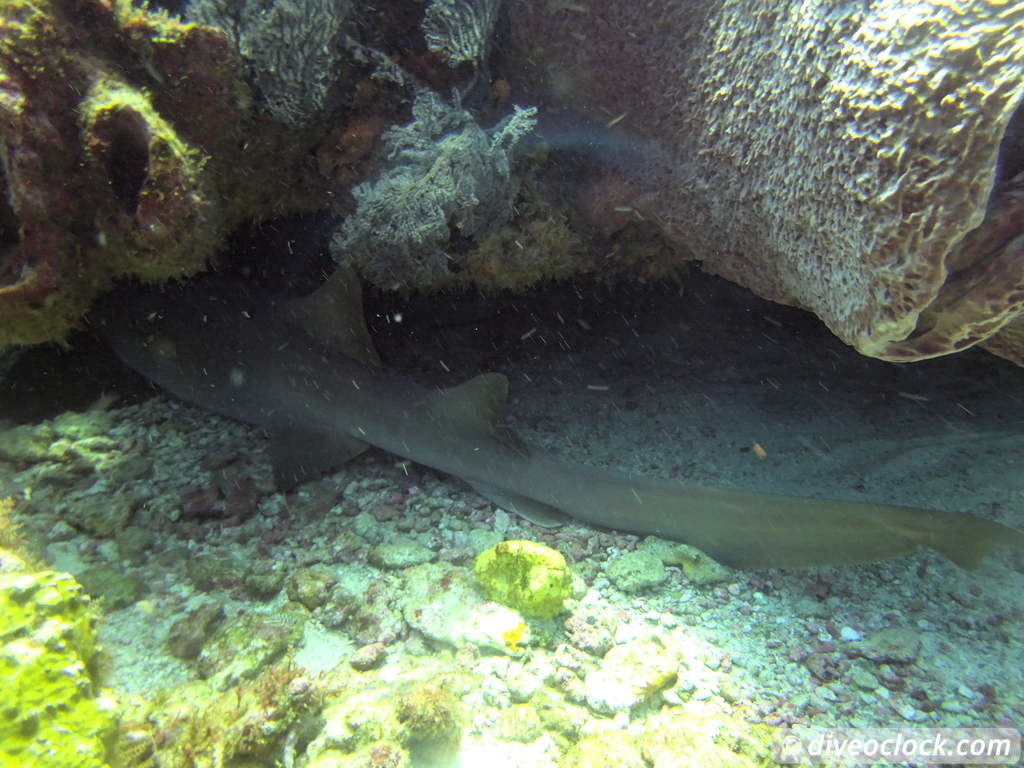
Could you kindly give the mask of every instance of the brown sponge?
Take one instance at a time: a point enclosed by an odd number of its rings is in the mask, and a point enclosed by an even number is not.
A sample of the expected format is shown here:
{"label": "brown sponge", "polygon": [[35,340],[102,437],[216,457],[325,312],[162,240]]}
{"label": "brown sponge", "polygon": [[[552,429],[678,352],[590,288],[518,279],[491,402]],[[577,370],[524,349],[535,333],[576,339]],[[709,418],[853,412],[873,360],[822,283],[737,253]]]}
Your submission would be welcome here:
{"label": "brown sponge", "polygon": [[[1024,5],[993,0],[965,3],[882,0],[875,2],[772,0],[683,0],[658,4],[594,0],[583,5],[510,0],[513,34],[505,55],[522,65],[513,86],[542,105],[568,106],[643,146],[658,146],[646,167],[634,166],[629,180],[616,179],[613,193],[590,195],[608,203],[607,216],[630,205],[689,249],[707,270],[724,276],[768,298],[813,310],[838,336],[867,355],[890,360],[920,359],[957,351],[999,332],[1024,306],[1024,212],[1012,178],[1024,170],[1024,149],[1013,119],[1024,92]],[[1002,354],[1021,361],[1024,351],[995,344]]]}

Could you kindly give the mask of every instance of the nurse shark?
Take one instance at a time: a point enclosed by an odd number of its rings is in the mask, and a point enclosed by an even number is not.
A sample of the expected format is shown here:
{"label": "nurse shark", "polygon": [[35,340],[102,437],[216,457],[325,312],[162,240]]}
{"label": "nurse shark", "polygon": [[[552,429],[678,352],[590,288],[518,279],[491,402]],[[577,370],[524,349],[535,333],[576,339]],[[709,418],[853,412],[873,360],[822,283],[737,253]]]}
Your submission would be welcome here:
{"label": "nurse shark", "polygon": [[1024,553],[1024,533],[980,517],[922,508],[707,487],[571,463],[527,445],[506,422],[507,377],[499,373],[485,373],[457,386],[444,389],[421,388],[382,369],[363,319],[360,284],[356,275],[340,269],[308,297],[294,299],[274,296],[236,280],[212,276],[161,288],[126,287],[109,305],[116,309],[92,321],[123,361],[173,395],[199,407],[267,430],[275,478],[284,489],[338,465],[373,446],[460,478],[502,508],[549,527],[570,518],[595,526],[686,542],[723,564],[740,568],[827,566],[899,557],[924,547],[936,550],[963,568],[976,568],[987,554],[1002,547]]}

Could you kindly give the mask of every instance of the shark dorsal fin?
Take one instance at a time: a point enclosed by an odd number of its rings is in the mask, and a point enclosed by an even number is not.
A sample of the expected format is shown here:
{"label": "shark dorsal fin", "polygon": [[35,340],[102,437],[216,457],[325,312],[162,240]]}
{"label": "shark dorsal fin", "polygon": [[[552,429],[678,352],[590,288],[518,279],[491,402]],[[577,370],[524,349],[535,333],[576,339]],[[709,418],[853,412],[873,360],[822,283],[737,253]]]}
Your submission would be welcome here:
{"label": "shark dorsal fin", "polygon": [[374,367],[380,367],[380,360],[365,323],[362,303],[361,282],[355,271],[349,268],[339,267],[327,280],[312,293],[300,299],[293,300],[288,307],[287,322],[293,327],[301,329],[325,345],[331,351]]}
{"label": "shark dorsal fin", "polygon": [[432,393],[424,405],[436,415],[438,425],[462,435],[490,437],[523,455],[529,455],[529,449],[507,423],[506,412],[506,402],[508,390],[508,380],[503,374],[491,372],[479,375],[459,385]]}

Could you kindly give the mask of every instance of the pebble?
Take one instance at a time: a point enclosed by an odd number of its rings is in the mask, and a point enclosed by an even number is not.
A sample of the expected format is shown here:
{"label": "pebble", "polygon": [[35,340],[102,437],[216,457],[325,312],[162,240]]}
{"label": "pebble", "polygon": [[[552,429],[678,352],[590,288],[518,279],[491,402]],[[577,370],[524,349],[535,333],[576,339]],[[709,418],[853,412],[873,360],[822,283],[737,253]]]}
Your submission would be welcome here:
{"label": "pebble", "polygon": [[67,541],[75,537],[79,533],[69,524],[63,520],[59,520],[47,531],[47,540],[51,542],[62,541]]}
{"label": "pebble", "polygon": [[735,680],[726,676],[721,681],[718,687],[718,693],[720,697],[730,704],[734,704],[744,698],[744,691],[741,685]]}
{"label": "pebble", "polygon": [[910,664],[916,660],[921,648],[921,640],[916,630],[909,628],[892,627],[880,630],[857,647],[859,652],[870,660],[880,663],[887,663]]}
{"label": "pebble", "polygon": [[367,671],[375,668],[381,665],[385,660],[387,653],[385,645],[379,642],[375,642],[363,646],[356,650],[348,659],[349,665],[354,669],[358,671]]}
{"label": "pebble", "polygon": [[850,642],[856,642],[861,640],[862,638],[861,634],[855,629],[845,625],[840,631],[840,637],[843,641]]}
{"label": "pebble", "polygon": [[683,704],[683,700],[680,695],[678,690],[674,689],[670,689],[662,692],[662,700],[670,706],[680,706]]}
{"label": "pebble", "polygon": [[491,706],[503,709],[508,708],[512,703],[511,695],[505,682],[497,677],[489,676],[484,678],[480,686],[480,691],[483,696],[484,701]]}
{"label": "pebble", "polygon": [[878,686],[878,682],[874,675],[867,670],[861,667],[857,667],[851,673],[850,678],[854,685],[866,691],[874,691]]}
{"label": "pebble", "polygon": [[380,525],[377,519],[373,515],[366,512],[362,512],[355,517],[351,524],[351,530],[358,535],[368,539],[372,539],[378,535]]}
{"label": "pebble", "polygon": [[437,556],[434,551],[412,540],[403,539],[386,544],[382,544],[372,548],[369,553],[369,559],[372,564],[385,569],[398,570],[432,561]]}
{"label": "pebble", "polygon": [[898,713],[903,719],[914,722],[918,722],[927,719],[927,715],[908,704],[899,706]]}
{"label": "pebble", "polygon": [[495,511],[494,516],[493,529],[499,534],[504,537],[508,531],[512,524],[512,518],[503,510],[498,507]]}
{"label": "pebble", "polygon": [[609,579],[618,589],[629,594],[636,594],[648,590],[663,583],[668,578],[668,572],[659,558],[648,552],[637,550],[625,554],[612,561],[606,568],[606,573]]}
{"label": "pebble", "polygon": [[838,697],[835,691],[833,691],[829,686],[818,686],[815,690],[814,695],[818,700],[828,702],[834,702],[838,701]]}
{"label": "pebble", "polygon": [[960,684],[957,688],[957,694],[964,698],[969,699],[974,699],[977,695],[972,689],[965,685]]}
{"label": "pebble", "polygon": [[543,685],[543,681],[539,676],[528,671],[520,665],[516,665],[509,668],[505,682],[512,700],[517,703],[527,702]]}
{"label": "pebble", "polygon": [[463,567],[434,563],[425,563],[404,569],[400,601],[403,616],[410,626],[434,642],[456,648],[475,647],[485,652],[509,653],[520,652],[522,647],[531,644],[531,630],[518,612],[508,607],[485,600],[476,587],[470,570]]}
{"label": "pebble", "polygon": [[609,651],[614,644],[613,635],[597,616],[582,616],[572,615],[564,623],[569,636],[568,638],[571,645],[592,655],[600,657]]}

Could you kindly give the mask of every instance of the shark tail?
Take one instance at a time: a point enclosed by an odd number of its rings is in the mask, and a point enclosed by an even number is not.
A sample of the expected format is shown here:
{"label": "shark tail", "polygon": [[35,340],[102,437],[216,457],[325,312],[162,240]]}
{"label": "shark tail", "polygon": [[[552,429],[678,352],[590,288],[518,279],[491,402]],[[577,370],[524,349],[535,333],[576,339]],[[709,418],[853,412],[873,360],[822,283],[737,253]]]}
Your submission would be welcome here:
{"label": "shark tail", "polygon": [[940,552],[959,566],[968,570],[975,570],[980,567],[986,556],[1002,549],[1009,549],[1017,555],[1017,570],[1024,570],[1024,534],[1020,531],[990,520],[969,515],[958,515],[954,524],[945,527],[941,535],[934,535],[928,542],[928,546]]}

